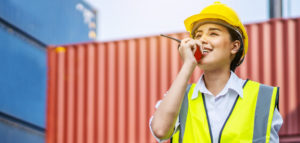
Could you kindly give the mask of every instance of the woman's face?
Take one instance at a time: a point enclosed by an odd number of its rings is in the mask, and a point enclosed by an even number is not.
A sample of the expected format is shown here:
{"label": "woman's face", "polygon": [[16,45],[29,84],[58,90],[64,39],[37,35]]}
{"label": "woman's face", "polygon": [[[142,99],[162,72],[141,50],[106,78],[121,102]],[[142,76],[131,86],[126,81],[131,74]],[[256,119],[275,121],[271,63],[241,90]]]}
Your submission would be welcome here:
{"label": "woman's face", "polygon": [[199,40],[199,43],[200,41],[203,52],[203,57],[198,65],[199,67],[205,71],[216,70],[226,68],[230,69],[230,64],[234,55],[237,51],[235,48],[236,44],[234,44],[236,43],[231,41],[230,33],[229,33],[227,28],[221,25],[211,23],[207,23],[200,26],[196,29],[194,37],[195,40]]}

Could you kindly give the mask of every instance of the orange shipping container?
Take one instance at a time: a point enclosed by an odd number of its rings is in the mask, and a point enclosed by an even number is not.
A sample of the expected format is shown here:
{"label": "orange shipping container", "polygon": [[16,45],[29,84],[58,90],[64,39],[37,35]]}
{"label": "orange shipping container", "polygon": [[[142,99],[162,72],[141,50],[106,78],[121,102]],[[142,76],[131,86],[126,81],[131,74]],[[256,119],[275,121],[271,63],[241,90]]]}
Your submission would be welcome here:
{"label": "orange shipping container", "polygon": [[[163,37],[154,36],[141,38],[101,43],[85,43],[48,48],[48,91],[46,143],[140,143],[155,142],[155,139],[151,136],[148,125],[149,118],[154,112],[155,103],[159,100],[168,89],[172,82],[175,78],[181,66],[181,61],[177,49],[177,43]],[[243,64],[237,69],[236,73],[244,79],[248,78],[257,81],[275,86],[280,86],[280,112],[284,119],[284,123],[280,131],[280,136],[281,142],[287,142],[300,141],[300,99],[297,95],[300,91],[300,77],[298,73],[300,73],[300,48],[300,23],[300,18],[296,19],[278,19],[265,22],[246,25],[249,36],[249,51]],[[196,68],[190,82],[196,82],[201,74],[201,70]],[[185,33],[171,34],[171,36],[181,39],[189,35]]]}

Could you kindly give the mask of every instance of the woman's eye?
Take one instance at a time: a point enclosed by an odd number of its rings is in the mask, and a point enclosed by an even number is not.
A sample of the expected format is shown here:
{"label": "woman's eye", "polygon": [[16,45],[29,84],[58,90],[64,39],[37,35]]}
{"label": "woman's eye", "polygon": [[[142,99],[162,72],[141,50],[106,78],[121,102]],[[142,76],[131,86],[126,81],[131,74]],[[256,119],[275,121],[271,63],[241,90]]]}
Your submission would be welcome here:
{"label": "woman's eye", "polygon": [[201,38],[201,35],[196,35],[195,38],[198,39],[196,38]]}
{"label": "woman's eye", "polygon": [[214,35],[215,36],[219,34],[215,33],[212,33],[209,35]]}

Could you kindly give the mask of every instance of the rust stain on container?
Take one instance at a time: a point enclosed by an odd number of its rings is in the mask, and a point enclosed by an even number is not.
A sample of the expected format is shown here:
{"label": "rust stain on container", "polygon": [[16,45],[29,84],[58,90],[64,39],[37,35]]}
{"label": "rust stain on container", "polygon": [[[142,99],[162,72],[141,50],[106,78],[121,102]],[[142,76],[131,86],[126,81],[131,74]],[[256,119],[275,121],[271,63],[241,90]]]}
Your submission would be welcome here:
{"label": "rust stain on container", "polygon": [[[182,63],[177,50],[177,43],[162,37],[154,36],[149,37],[101,43],[85,43],[70,45],[64,45],[62,50],[61,46],[53,47],[48,47],[48,94],[46,143],[103,143],[125,143],[156,142],[149,131],[148,124],[149,119],[154,112],[155,103],[159,100],[168,89],[175,78],[181,67]],[[249,50],[244,62],[236,71],[239,76],[244,79],[248,78],[256,81],[275,86],[280,86],[280,112],[284,119],[284,123],[280,131],[280,136],[281,142],[294,142],[300,141],[300,98],[296,95],[300,93],[300,77],[298,73],[300,73],[300,48],[300,19],[277,19],[265,22],[247,25],[246,26],[249,36]],[[191,78],[190,82],[197,82],[202,72],[199,68],[196,68]],[[188,37],[188,33],[179,33],[170,35],[179,39]]]}

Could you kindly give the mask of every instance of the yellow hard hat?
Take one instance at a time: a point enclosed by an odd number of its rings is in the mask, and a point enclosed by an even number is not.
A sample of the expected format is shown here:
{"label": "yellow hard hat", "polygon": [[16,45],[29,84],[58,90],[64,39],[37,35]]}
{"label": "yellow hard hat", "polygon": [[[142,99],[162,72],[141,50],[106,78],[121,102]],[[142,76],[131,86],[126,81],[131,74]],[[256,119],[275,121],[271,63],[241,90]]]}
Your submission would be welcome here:
{"label": "yellow hard hat", "polygon": [[192,36],[194,35],[194,31],[197,27],[203,23],[207,23],[209,22],[221,24],[234,30],[239,34],[242,41],[243,46],[244,50],[243,49],[243,54],[240,60],[242,61],[246,54],[248,49],[248,36],[244,26],[243,25],[239,19],[239,18],[235,11],[226,5],[219,2],[214,2],[213,4],[206,7],[198,14],[188,17],[184,22],[186,29],[190,34]]}

